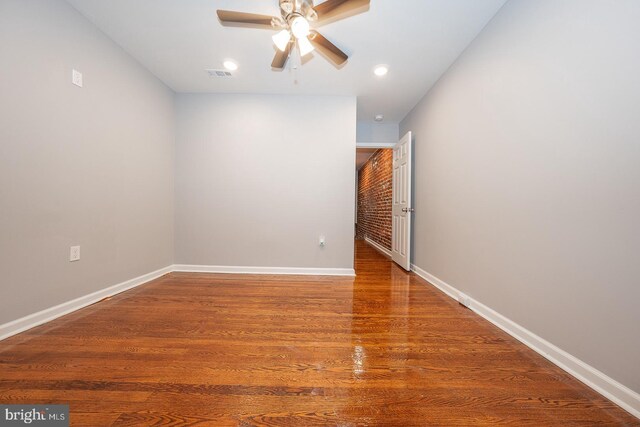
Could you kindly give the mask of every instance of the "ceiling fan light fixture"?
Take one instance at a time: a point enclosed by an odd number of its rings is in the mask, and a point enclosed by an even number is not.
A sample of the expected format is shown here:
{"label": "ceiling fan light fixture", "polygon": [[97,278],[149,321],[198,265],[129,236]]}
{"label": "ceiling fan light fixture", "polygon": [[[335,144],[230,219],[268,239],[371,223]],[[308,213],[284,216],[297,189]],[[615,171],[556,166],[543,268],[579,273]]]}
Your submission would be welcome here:
{"label": "ceiling fan light fixture", "polygon": [[[340,69],[347,63],[349,57],[333,43],[317,31],[311,28],[311,24],[317,22],[321,24],[339,20],[369,8],[370,0],[325,0],[315,7],[314,0],[278,0],[280,16],[275,16],[220,9],[216,11],[218,19],[222,25],[253,27],[274,30],[278,34],[272,35],[273,42],[278,47],[270,67],[275,71],[282,71],[292,55],[299,55],[304,56],[315,50],[320,51],[327,60]],[[301,66],[302,61],[296,63]]]}
{"label": "ceiling fan light fixture", "polygon": [[289,14],[293,12],[295,8],[294,7],[294,0],[280,0],[280,7],[284,14]]}
{"label": "ceiling fan light fixture", "polygon": [[291,22],[291,31],[297,39],[302,39],[308,37],[310,30],[310,26],[308,21],[302,16],[296,16]]}
{"label": "ceiling fan light fixture", "polygon": [[302,38],[298,38],[298,44],[300,51],[301,56],[305,56],[313,51],[314,51],[314,47],[306,36]]}
{"label": "ceiling fan light fixture", "polygon": [[274,43],[279,50],[283,52],[285,51],[290,41],[291,37],[291,35],[288,30],[282,30],[273,36],[272,39]]}

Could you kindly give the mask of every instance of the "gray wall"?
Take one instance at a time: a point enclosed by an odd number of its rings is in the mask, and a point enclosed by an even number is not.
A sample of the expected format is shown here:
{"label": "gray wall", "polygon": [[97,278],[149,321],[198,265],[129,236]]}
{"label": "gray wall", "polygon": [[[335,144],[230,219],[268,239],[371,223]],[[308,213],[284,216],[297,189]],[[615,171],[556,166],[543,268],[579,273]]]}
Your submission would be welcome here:
{"label": "gray wall", "polygon": [[[181,264],[271,267],[328,268],[353,268],[353,244],[356,117],[356,97],[336,97],[245,95],[177,95],[176,187],[176,263]],[[327,246],[319,248],[318,239],[322,233],[326,236]]]}
{"label": "gray wall", "polygon": [[[0,324],[173,264],[173,161],[174,127],[173,93],[62,0],[1,0],[0,5],[0,217]],[[71,85],[72,67],[84,73],[84,89]],[[70,245],[81,245],[81,261],[69,263]]]}
{"label": "gray wall", "polygon": [[357,121],[357,143],[394,143],[398,142],[398,137],[399,123],[392,123],[369,121]]}
{"label": "gray wall", "polygon": [[416,168],[415,264],[633,389],[640,392],[640,341],[638,337],[640,289],[640,124],[640,2],[633,0],[603,1],[597,0],[511,0],[402,123],[400,132],[415,131]]}

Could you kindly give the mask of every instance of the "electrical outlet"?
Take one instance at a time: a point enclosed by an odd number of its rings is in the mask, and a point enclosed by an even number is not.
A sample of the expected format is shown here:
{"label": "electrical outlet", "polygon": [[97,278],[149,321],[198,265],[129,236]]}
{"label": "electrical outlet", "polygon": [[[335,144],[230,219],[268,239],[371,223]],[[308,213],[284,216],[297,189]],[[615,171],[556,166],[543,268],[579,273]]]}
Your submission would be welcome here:
{"label": "electrical outlet", "polygon": [[80,259],[80,246],[72,246],[70,249],[70,259],[69,257],[70,262],[79,261]]}
{"label": "electrical outlet", "polygon": [[83,87],[83,78],[82,73],[74,69],[73,71],[72,69],[72,83],[77,86],[79,87]]}

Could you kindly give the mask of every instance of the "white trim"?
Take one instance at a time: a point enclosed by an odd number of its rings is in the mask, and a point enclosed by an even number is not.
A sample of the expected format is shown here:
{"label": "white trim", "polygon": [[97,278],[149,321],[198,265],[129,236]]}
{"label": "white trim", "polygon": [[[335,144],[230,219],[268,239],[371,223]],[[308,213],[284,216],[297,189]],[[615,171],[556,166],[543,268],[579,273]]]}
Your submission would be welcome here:
{"label": "white trim", "polygon": [[383,143],[365,142],[357,142],[356,144],[356,148],[362,148],[379,149],[392,148],[395,146],[396,142]]}
{"label": "white trim", "polygon": [[470,309],[541,355],[596,391],[612,401],[636,417],[640,418],[640,394],[632,390],[572,355],[561,349],[499,313],[459,291],[454,287],[412,264],[412,270],[419,276],[455,300],[467,299]]}
{"label": "white trim", "polygon": [[186,265],[173,265],[173,271],[178,272],[218,273],[229,274],[265,274],[288,275],[314,275],[337,276],[355,276],[355,270],[347,268],[318,268],[276,267],[233,266]]}
{"label": "white trim", "polygon": [[391,251],[390,251],[374,241],[367,237],[364,238],[365,242],[369,244],[387,257],[392,258],[392,254]]}
{"label": "white trim", "polygon": [[0,340],[4,339],[45,323],[95,303],[103,299],[117,294],[133,288],[158,278],[172,271],[172,266],[169,266],[135,278],[69,301],[63,303],[26,316],[16,320],[0,325]]}

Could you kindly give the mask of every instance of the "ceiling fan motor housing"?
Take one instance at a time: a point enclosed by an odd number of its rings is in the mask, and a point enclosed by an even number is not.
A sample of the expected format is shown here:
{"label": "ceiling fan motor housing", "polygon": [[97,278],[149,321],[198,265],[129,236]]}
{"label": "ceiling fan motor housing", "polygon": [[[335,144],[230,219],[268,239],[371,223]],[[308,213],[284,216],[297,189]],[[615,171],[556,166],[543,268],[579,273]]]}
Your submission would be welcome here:
{"label": "ceiling fan motor housing", "polygon": [[279,0],[280,9],[282,15],[285,20],[289,20],[291,14],[296,13],[300,14],[308,20],[313,21],[317,20],[317,14],[313,8],[314,6],[312,0]]}

